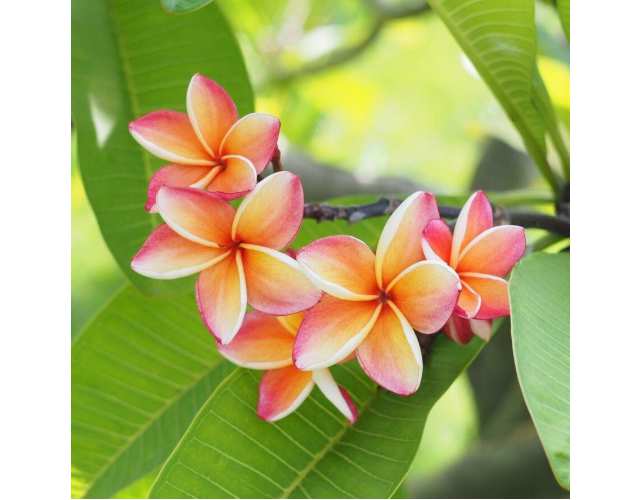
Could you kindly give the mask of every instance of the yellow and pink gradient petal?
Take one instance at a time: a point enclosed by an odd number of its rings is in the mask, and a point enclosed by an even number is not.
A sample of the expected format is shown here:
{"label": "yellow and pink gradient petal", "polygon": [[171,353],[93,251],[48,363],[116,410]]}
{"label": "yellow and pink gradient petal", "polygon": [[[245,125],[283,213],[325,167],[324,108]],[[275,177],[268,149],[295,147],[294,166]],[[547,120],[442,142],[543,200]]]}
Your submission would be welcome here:
{"label": "yellow and pink gradient petal", "polygon": [[187,113],[194,131],[203,146],[212,158],[216,157],[224,136],[237,120],[238,116],[236,105],[226,91],[218,84],[212,80],[196,73],[192,78],[188,87],[186,103]]}
{"label": "yellow and pink gradient petal", "polygon": [[523,255],[526,247],[525,232],[522,227],[511,225],[505,225],[492,228],[482,233],[472,240],[460,255],[457,267],[457,272],[478,272],[502,277],[506,275]]}
{"label": "yellow and pink gradient petal", "polygon": [[510,312],[508,289],[508,284],[506,280],[496,276],[477,273],[461,273],[461,279],[473,290],[481,297],[481,305],[475,318],[480,319],[494,319],[503,316],[508,316]]}
{"label": "yellow and pink gradient petal", "polygon": [[167,224],[162,224],[152,232],[141,248],[132,260],[131,265],[132,269],[143,276],[156,279],[175,279],[191,275],[214,265],[229,254],[229,250],[200,245],[184,238],[176,233]]}
{"label": "yellow and pink gradient petal", "polygon": [[302,184],[299,177],[289,172],[279,172],[271,175],[259,183],[253,191],[247,195],[237,210],[232,229],[232,237],[235,241],[264,246],[278,250],[287,246],[293,239],[297,233],[302,222],[304,199]]}
{"label": "yellow and pink gradient petal", "polygon": [[261,173],[274,154],[280,130],[280,120],[270,115],[262,113],[252,113],[242,118],[231,127],[223,139],[219,149],[219,157],[230,155],[240,155],[250,160],[254,166],[257,173]]}
{"label": "yellow and pink gradient petal", "polygon": [[156,205],[156,197],[159,190],[162,186],[183,187],[189,187],[197,183],[211,172],[212,167],[206,166],[195,166],[174,164],[170,164],[163,167],[156,171],[150,180],[148,188],[147,197],[145,208],[148,212],[155,213],[158,211]]}
{"label": "yellow and pink gradient petal", "polygon": [[379,292],[374,271],[375,256],[369,247],[363,242],[351,236],[330,236],[312,242],[297,253],[297,258],[310,278],[324,291],[336,297],[346,300],[370,300],[378,298]]}
{"label": "yellow and pink gradient petal", "polygon": [[484,231],[491,228],[493,224],[493,217],[491,205],[486,195],[481,191],[477,191],[469,198],[462,208],[455,225],[452,240],[450,263],[453,267],[456,267],[460,254],[469,242]]}
{"label": "yellow and pink gradient petal", "polygon": [[218,194],[225,199],[235,199],[243,196],[255,188],[257,176],[254,168],[251,162],[247,159],[241,156],[230,155],[222,159],[224,165],[220,167],[218,172],[213,177],[206,187],[207,190]]}

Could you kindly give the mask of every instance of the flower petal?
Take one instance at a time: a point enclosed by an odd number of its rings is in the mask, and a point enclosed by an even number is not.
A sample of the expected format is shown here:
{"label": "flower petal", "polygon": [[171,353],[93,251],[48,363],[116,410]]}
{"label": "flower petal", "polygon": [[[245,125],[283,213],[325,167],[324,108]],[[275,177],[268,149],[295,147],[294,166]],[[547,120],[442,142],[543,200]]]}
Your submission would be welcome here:
{"label": "flower petal", "polygon": [[214,177],[207,187],[207,191],[215,192],[224,199],[234,199],[244,195],[255,187],[257,177],[256,172],[250,161],[243,157],[231,155],[223,158],[224,166],[218,175]]}
{"label": "flower petal", "polygon": [[224,89],[214,81],[200,74],[195,74],[191,80],[187,92],[187,112],[194,131],[203,146],[212,157],[216,156],[223,138],[238,118],[237,110],[234,102]]}
{"label": "flower petal", "polygon": [[342,361],[353,352],[368,334],[376,321],[381,309],[380,301],[347,301],[335,298],[329,295],[324,295],[316,306],[306,312],[297,334],[293,355],[295,365],[300,369],[311,370],[329,367]]}
{"label": "flower petal", "polygon": [[257,172],[260,174],[272,157],[277,144],[280,127],[280,120],[270,115],[262,113],[252,113],[245,116],[235,123],[224,138],[220,147],[220,157],[232,154],[246,156],[253,164]]}
{"label": "flower petal", "polygon": [[399,395],[408,395],[414,393],[420,385],[423,366],[420,348],[416,335],[408,322],[393,304],[389,302],[383,308],[379,317],[371,331],[358,348],[357,357],[362,368],[370,378],[383,387]]}
{"label": "flower petal", "polygon": [[461,280],[471,287],[481,298],[481,306],[475,317],[477,319],[492,319],[503,316],[508,316],[510,313],[508,290],[508,284],[506,280],[495,276],[478,273],[460,273]]}
{"label": "flower petal", "polygon": [[420,191],[411,195],[395,210],[386,223],[381,234],[378,244],[375,263],[376,278],[380,287],[384,288],[403,270],[412,264],[424,259],[421,243],[423,230],[429,221],[439,218],[436,202],[432,194]]}
{"label": "flower petal", "polygon": [[256,245],[242,244],[241,249],[246,280],[249,304],[254,308],[269,314],[286,315],[308,309],[318,302],[322,293],[309,279],[302,270],[297,261],[286,254],[269,248]]}
{"label": "flower petal", "polygon": [[264,370],[284,367],[292,364],[292,354],[294,339],[291,335],[275,317],[257,311],[253,311],[246,314],[242,326],[232,341],[226,345],[218,345],[218,351],[226,358],[238,365],[247,368]]}
{"label": "flower petal", "polygon": [[455,269],[460,254],[469,242],[482,232],[492,227],[493,223],[493,217],[491,205],[485,194],[481,191],[474,192],[462,208],[454,228],[451,251],[450,263]]}
{"label": "flower petal", "polygon": [[179,187],[187,187],[196,183],[211,172],[212,168],[208,166],[199,166],[171,164],[163,167],[156,171],[150,180],[148,188],[147,199],[145,206],[145,210],[152,212],[157,212],[156,201],[157,192],[162,186]]}
{"label": "flower petal", "polygon": [[453,314],[444,326],[443,331],[448,337],[460,345],[464,345],[470,342],[474,335],[471,328],[470,321],[455,314]]}
{"label": "flower petal", "polygon": [[134,139],[144,148],[152,154],[162,159],[175,163],[194,165],[214,166],[215,162],[201,144],[192,127],[188,117],[185,113],[167,110],[163,110],[150,113],[130,123],[129,130]]}
{"label": "flower petal", "polygon": [[505,276],[523,255],[526,247],[525,231],[522,227],[510,225],[504,225],[491,228],[485,231],[472,240],[461,254],[457,267],[457,272],[476,272],[498,276]]}
{"label": "flower petal", "polygon": [[237,211],[232,230],[232,237],[236,241],[265,246],[276,249],[280,249],[286,246],[295,236],[298,231],[302,221],[304,201],[303,189],[300,179],[295,175],[289,172],[279,172],[271,175],[256,185],[255,189],[244,199]]}
{"label": "flower petal", "polygon": [[283,316],[276,316],[277,319],[281,324],[292,336],[296,336],[301,323],[304,316],[304,312],[301,312]]}
{"label": "flower petal", "polygon": [[257,413],[259,417],[267,421],[272,422],[284,418],[296,410],[304,401],[313,389],[314,385],[311,372],[301,371],[292,366],[268,371],[262,377],[259,389],[259,396],[257,408]]}
{"label": "flower petal", "polygon": [[221,198],[214,194],[191,188],[175,188],[164,186],[159,189],[156,200],[157,207],[163,219],[172,229],[185,238],[197,243],[208,246],[224,246],[231,243],[230,234],[234,216],[234,209]]}
{"label": "flower petal", "polygon": [[301,264],[304,270],[320,289],[332,296],[346,300],[371,300],[378,297],[379,291],[374,272],[374,266],[375,256],[369,247],[362,241],[351,236],[330,236],[314,241],[297,252],[297,259]]}
{"label": "flower petal", "polygon": [[473,333],[485,341],[489,341],[491,337],[492,333],[492,320],[488,320],[470,319],[470,326]]}
{"label": "flower petal", "polygon": [[312,376],[315,383],[318,388],[326,397],[352,424],[355,423],[358,417],[358,411],[347,391],[341,387],[337,385],[331,373],[328,369],[314,370]]}
{"label": "flower petal", "polygon": [[216,265],[202,271],[196,285],[196,298],[200,314],[207,327],[222,344],[230,343],[240,328],[245,314],[247,303],[247,296],[240,252],[234,252]]}
{"label": "flower petal", "polygon": [[132,260],[131,265],[132,269],[141,275],[157,279],[175,279],[193,274],[213,265],[224,258],[229,252],[228,250],[204,246],[188,240],[177,234],[167,224],[162,224],[152,232],[141,248]]}
{"label": "flower petal", "polygon": [[459,316],[468,319],[475,317],[481,306],[481,297],[463,281],[461,282],[462,288],[456,304],[455,313]]}
{"label": "flower petal", "polygon": [[426,259],[431,260],[440,260],[446,263],[450,263],[450,257],[452,242],[452,234],[446,222],[441,219],[436,219],[429,222],[423,232],[422,247]]}
{"label": "flower petal", "polygon": [[388,293],[390,300],[398,307],[412,327],[420,332],[428,334],[436,332],[441,329],[453,311],[459,294],[460,285],[458,276],[450,267],[439,261],[421,261],[412,265],[403,271],[390,283]]}

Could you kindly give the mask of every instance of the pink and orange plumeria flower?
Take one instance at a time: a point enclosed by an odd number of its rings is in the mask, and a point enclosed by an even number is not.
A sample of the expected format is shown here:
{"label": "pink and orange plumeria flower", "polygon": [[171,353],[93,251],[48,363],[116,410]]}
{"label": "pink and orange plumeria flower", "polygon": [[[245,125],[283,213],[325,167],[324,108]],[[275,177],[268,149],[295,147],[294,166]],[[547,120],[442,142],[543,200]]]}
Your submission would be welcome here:
{"label": "pink and orange plumeria flower", "polygon": [[277,145],[280,123],[276,117],[261,113],[251,113],[239,119],[235,103],[223,88],[215,82],[197,73],[189,84],[186,101],[187,113],[165,110],[152,112],[130,123],[129,130],[136,141],[152,154],[172,163],[158,170],[151,179],[148,190],[148,198],[145,207],[148,211],[156,212],[156,196],[161,186],[198,188],[215,192],[228,199],[240,197],[255,187],[257,178],[271,159]]}
{"label": "pink and orange plumeria flower", "polygon": [[327,368],[310,371],[302,371],[293,366],[292,355],[295,337],[303,317],[302,313],[285,316],[272,316],[256,311],[248,313],[240,330],[232,342],[226,345],[218,345],[219,352],[225,357],[239,366],[266,371],[260,383],[257,411],[259,417],[267,421],[275,421],[285,417],[295,411],[304,401],[316,385],[321,391],[352,424],[358,418],[358,411],[347,391],[338,385]]}
{"label": "pink and orange plumeria flower", "polygon": [[522,227],[511,225],[493,226],[493,216],[491,204],[483,192],[477,191],[467,201],[460,213],[452,233],[444,220],[432,220],[425,228],[422,245],[425,256],[429,261],[448,263],[460,277],[462,289],[453,314],[444,327],[445,334],[457,342],[463,344],[470,341],[474,333],[487,341],[491,333],[491,325],[489,320],[510,314],[507,280],[503,278],[523,255],[526,247],[525,231]]}
{"label": "pink and orange plumeria flower", "polygon": [[380,385],[398,394],[407,395],[416,391],[420,384],[423,366],[420,347],[414,330],[428,334],[439,331],[451,315],[459,293],[459,279],[450,267],[439,261],[427,262],[421,250],[421,231],[429,221],[440,216],[433,195],[418,191],[405,200],[391,216],[383,229],[375,255],[364,242],[349,236],[331,236],[313,242],[298,252],[297,259],[313,281],[326,293],[317,305],[306,312],[296,338],[294,353],[295,366],[303,370],[318,370],[335,364],[356,350],[357,359],[367,375]]}
{"label": "pink and orange plumeria flower", "polygon": [[287,246],[297,233],[302,221],[303,209],[303,189],[299,178],[288,172],[280,172],[271,175],[257,185],[236,210],[218,195],[206,191],[190,188],[160,187],[156,201],[159,212],[165,223],[153,232],[133,259],[131,268],[145,276],[160,279],[174,279],[200,272],[196,287],[196,297],[200,313],[206,325],[218,340],[225,344],[232,340],[241,326],[248,303],[255,309],[269,314],[286,315],[308,309],[318,301],[321,293],[307,277],[296,260],[278,250]]}

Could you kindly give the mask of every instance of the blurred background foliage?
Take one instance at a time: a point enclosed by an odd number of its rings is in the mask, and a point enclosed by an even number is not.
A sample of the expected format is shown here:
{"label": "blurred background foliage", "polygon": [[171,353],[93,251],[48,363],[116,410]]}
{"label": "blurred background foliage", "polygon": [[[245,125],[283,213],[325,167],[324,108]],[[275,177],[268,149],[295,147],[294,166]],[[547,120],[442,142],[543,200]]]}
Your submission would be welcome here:
{"label": "blurred background foliage", "polygon": [[[414,0],[348,0],[335,3],[321,0],[222,0],[217,2],[237,32],[257,96],[256,109],[280,116],[283,125],[280,146],[284,154],[285,167],[302,175],[308,199],[323,199],[349,193],[405,192],[420,186],[439,194],[464,195],[472,189],[544,191],[544,183],[524,152],[514,128],[439,19],[431,13],[425,2]],[[401,494],[417,497],[567,497],[554,481],[520,395],[514,371],[507,323],[466,375],[462,375],[431,412],[421,447]],[[72,146],[72,336],[76,335],[102,304],[126,282],[102,239],[82,186]],[[569,129],[569,50],[554,6],[540,1],[536,5],[539,46],[538,65],[566,134]],[[123,498],[144,496],[155,474],[149,475],[120,493]]]}

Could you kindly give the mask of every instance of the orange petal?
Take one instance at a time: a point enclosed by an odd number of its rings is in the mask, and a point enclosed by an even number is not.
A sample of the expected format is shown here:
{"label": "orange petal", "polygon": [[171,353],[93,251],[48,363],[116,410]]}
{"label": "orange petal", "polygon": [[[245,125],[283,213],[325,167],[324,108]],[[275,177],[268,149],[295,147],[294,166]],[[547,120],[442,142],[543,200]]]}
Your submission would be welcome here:
{"label": "orange petal", "polygon": [[379,301],[347,301],[335,298],[329,295],[324,295],[316,306],[306,312],[297,334],[293,356],[295,365],[300,369],[313,370],[327,367],[340,362],[349,355],[360,344],[370,331],[380,312],[381,308]]}
{"label": "orange petal", "polygon": [[187,112],[195,133],[203,146],[212,158],[216,156],[224,136],[236,121],[238,116],[235,104],[231,98],[223,88],[212,80],[197,73],[191,80],[187,92]]}
{"label": "orange petal", "polygon": [[436,219],[429,222],[423,233],[422,246],[425,258],[429,260],[440,260],[446,263],[450,263],[450,257],[452,241],[452,235],[448,225],[443,219]]}
{"label": "orange petal", "polygon": [[303,189],[300,179],[295,175],[289,172],[279,172],[271,175],[259,183],[256,187],[243,201],[237,211],[232,230],[232,236],[235,241],[244,242],[279,249],[283,248],[292,241],[298,231],[302,221],[304,201]]}
{"label": "orange petal", "polygon": [[283,316],[277,316],[277,319],[286,330],[294,337],[297,333],[301,323],[304,316],[304,312],[302,312],[292,314]]}
{"label": "orange petal", "polygon": [[422,233],[428,222],[439,217],[437,205],[433,195],[419,191],[408,197],[395,211],[386,223],[379,240],[376,255],[375,268],[377,282],[381,288],[386,288],[388,283],[392,281],[400,272],[414,263],[424,259],[421,243]]}
{"label": "orange petal", "polygon": [[259,389],[259,396],[257,408],[257,413],[259,417],[267,421],[272,422],[284,418],[293,412],[301,405],[312,390],[314,386],[311,372],[301,371],[292,366],[268,371],[262,377]]}
{"label": "orange petal", "polygon": [[337,384],[328,369],[314,370],[312,376],[315,383],[318,388],[326,397],[351,423],[355,423],[358,417],[358,411],[348,392]]}
{"label": "orange petal", "polygon": [[412,265],[400,273],[395,280],[390,283],[388,294],[391,301],[398,307],[412,327],[420,332],[428,334],[436,332],[441,329],[453,311],[459,294],[459,279],[456,273],[447,265],[439,261],[421,261]]}
{"label": "orange petal", "polygon": [[226,344],[230,343],[240,328],[245,314],[247,303],[247,296],[240,252],[235,252],[214,266],[202,271],[196,285],[196,298],[201,316],[207,327],[221,343]]}
{"label": "orange petal", "polygon": [[237,365],[248,368],[264,370],[284,367],[292,364],[292,352],[294,341],[292,336],[274,316],[267,315],[257,311],[253,311],[246,314],[241,328],[232,341],[226,345],[218,345],[219,353]]}
{"label": "orange petal", "polygon": [[463,281],[461,282],[462,288],[455,309],[455,313],[461,317],[469,319],[475,317],[481,306],[481,297]]}
{"label": "orange petal", "polygon": [[174,163],[196,165],[213,166],[215,162],[201,144],[192,127],[188,117],[185,113],[167,110],[163,110],[150,113],[130,123],[129,130],[135,140],[144,148],[152,154],[160,158]]}
{"label": "orange petal", "polygon": [[408,322],[393,304],[389,302],[383,308],[379,317],[371,331],[358,348],[357,357],[362,368],[370,378],[383,387],[399,395],[408,395],[414,393],[420,385],[423,365],[420,348],[416,335]]}
{"label": "orange petal", "polygon": [[287,315],[308,309],[318,302],[322,293],[309,279],[302,270],[298,262],[286,254],[269,248],[255,245],[241,244],[241,250],[248,294],[248,302],[252,307],[268,314]]}
{"label": "orange petal", "polygon": [[460,345],[464,345],[470,342],[474,335],[471,328],[470,321],[455,314],[453,314],[443,328],[444,333],[451,339]]}
{"label": "orange petal", "polygon": [[510,313],[508,290],[508,284],[506,280],[495,276],[478,273],[460,273],[461,280],[471,287],[481,298],[481,305],[475,319],[492,319],[503,316],[508,316]]}
{"label": "orange petal", "polygon": [[271,159],[277,144],[280,127],[280,120],[270,115],[262,113],[250,113],[236,122],[223,139],[220,149],[220,156],[232,155],[240,155],[249,159],[253,164],[257,173],[261,173]]}
{"label": "orange petal", "polygon": [[212,193],[190,188],[175,188],[164,186],[159,189],[156,200],[157,207],[163,219],[172,229],[185,238],[197,243],[208,246],[225,246],[231,243],[230,234],[234,216],[234,209],[221,198]]}
{"label": "orange petal", "polygon": [[483,232],[470,242],[460,255],[457,267],[457,272],[476,272],[498,276],[505,276],[523,255],[526,247],[525,231],[522,227],[510,225],[496,226]]}
{"label": "orange petal", "polygon": [[212,168],[208,166],[199,166],[171,164],[163,167],[156,171],[150,180],[148,188],[147,199],[145,206],[145,210],[152,212],[157,212],[156,201],[157,192],[162,186],[179,187],[186,187],[190,186],[209,174]]}
{"label": "orange petal", "polygon": [[493,223],[493,217],[491,205],[485,194],[481,191],[477,191],[470,197],[462,208],[455,225],[452,242],[450,263],[455,268],[460,254],[469,242],[482,232],[492,227]]}
{"label": "orange petal", "polygon": [[240,156],[227,156],[222,159],[224,166],[218,174],[211,180],[206,189],[211,192],[215,192],[224,199],[234,199],[244,195],[253,189],[256,185],[257,174],[250,161]]}
{"label": "orange petal", "polygon": [[346,300],[371,300],[378,297],[379,291],[375,278],[374,267],[375,256],[369,247],[363,242],[351,236],[330,236],[315,241],[298,251],[296,257],[308,275],[316,284],[321,289],[332,296]]}
{"label": "orange petal", "polygon": [[204,246],[187,240],[176,233],[164,223],[153,231],[131,262],[132,269],[141,275],[157,279],[175,279],[193,274],[213,265],[224,258],[229,252],[228,250]]}

